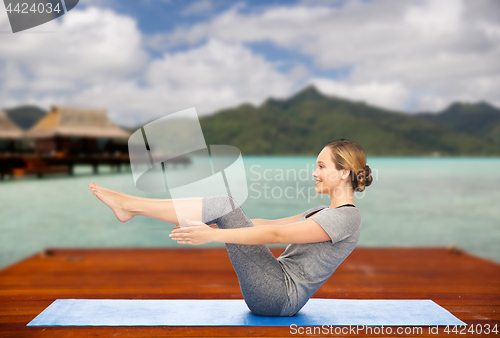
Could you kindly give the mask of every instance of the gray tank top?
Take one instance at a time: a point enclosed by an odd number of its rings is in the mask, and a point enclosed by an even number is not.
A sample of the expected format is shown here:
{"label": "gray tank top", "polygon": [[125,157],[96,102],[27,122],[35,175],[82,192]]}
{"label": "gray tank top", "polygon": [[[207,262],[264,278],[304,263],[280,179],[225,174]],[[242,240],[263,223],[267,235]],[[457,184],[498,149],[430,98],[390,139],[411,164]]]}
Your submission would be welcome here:
{"label": "gray tank top", "polygon": [[302,213],[302,217],[295,222],[305,221],[307,219],[312,219],[320,225],[330,237],[331,240],[317,243],[293,244],[287,245],[285,251],[277,258],[284,272],[288,295],[288,300],[281,312],[280,316],[291,316],[298,312],[307,302],[310,298],[354,249],[360,236],[362,220],[360,210],[350,203],[331,209],[326,205],[314,207]]}

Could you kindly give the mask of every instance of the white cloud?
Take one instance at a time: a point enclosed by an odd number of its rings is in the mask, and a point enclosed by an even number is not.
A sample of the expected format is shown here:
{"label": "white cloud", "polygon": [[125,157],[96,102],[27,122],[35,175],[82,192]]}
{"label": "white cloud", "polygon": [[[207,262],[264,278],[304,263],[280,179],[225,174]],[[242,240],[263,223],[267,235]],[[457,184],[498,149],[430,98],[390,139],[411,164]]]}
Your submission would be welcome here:
{"label": "white cloud", "polygon": [[[291,86],[287,85],[287,89],[283,90],[283,84],[286,76],[273,68],[271,64],[261,56],[253,54],[250,50],[240,44],[228,43],[215,39],[211,39],[201,47],[173,54],[166,53],[162,59],[151,62],[146,73],[146,78],[151,85],[167,84],[171,87],[203,87],[207,86],[226,87],[233,91],[243,90],[248,93],[254,92],[259,93],[263,90],[259,88],[263,86],[272,91],[268,94],[286,95]],[[277,87],[277,91],[272,89]]]}
{"label": "white cloud", "polygon": [[142,37],[133,18],[117,14],[108,9],[89,7],[82,10],[74,9],[59,22],[48,23],[55,34],[39,34],[13,35],[1,41],[0,58],[0,70],[3,70],[0,85],[0,100],[5,107],[21,104],[38,104],[46,108],[53,104],[63,104],[84,106],[107,107],[110,115],[120,124],[135,125],[194,105],[200,115],[211,113],[218,109],[236,105],[246,102],[258,104],[270,96],[285,97],[295,88],[297,82],[306,75],[304,67],[296,66],[286,73],[278,72],[271,63],[241,44],[211,39],[205,44],[185,52],[165,53],[162,58],[154,60],[149,59],[142,43]]}
{"label": "white cloud", "polygon": [[[0,43],[0,61],[14,63],[27,71],[33,79],[27,84],[28,88],[61,89],[74,89],[81,85],[94,83],[111,78],[122,79],[136,72],[146,65],[148,55],[141,48],[141,35],[136,26],[135,21],[130,18],[120,16],[109,10],[90,7],[83,11],[73,10],[63,17],[62,22],[52,21],[43,25],[47,28],[56,32],[52,34],[20,34],[4,35]],[[48,83],[52,84],[48,87],[44,87]],[[59,81],[59,86],[53,81]]]}
{"label": "white cloud", "polygon": [[196,14],[212,10],[213,9],[213,5],[211,0],[200,0],[195,2],[194,2],[187,6],[181,13],[183,15],[189,15]]}
{"label": "white cloud", "polygon": [[400,83],[377,82],[363,83],[358,84],[341,81],[337,81],[325,78],[311,78],[310,83],[315,85],[320,91],[326,94],[335,95],[339,97],[346,98],[356,101],[365,101],[377,106],[402,107],[410,98],[410,94],[407,88]]}
{"label": "white cloud", "polygon": [[[186,28],[181,28],[160,38],[156,36],[156,42],[169,46],[184,44],[195,44],[208,37],[214,37],[231,42],[271,41],[275,44],[310,56],[318,68],[326,69],[352,67],[353,73],[342,83],[334,80],[335,86],[328,86],[345,94],[345,88],[351,88],[371,102],[390,108],[403,109],[408,106],[408,102],[402,102],[401,97],[407,96],[414,104],[415,109],[442,109],[452,101],[467,97],[473,100],[487,100],[500,106],[500,92],[490,89],[498,87],[497,76],[500,72],[500,3],[496,1],[479,0],[475,1],[447,0],[409,1],[392,1],[386,0],[371,2],[356,0],[343,2],[343,6],[329,7],[320,2],[303,2],[295,6],[284,6],[271,8],[261,13],[243,14],[235,7],[209,21]],[[374,99],[373,90],[365,90],[375,84],[379,88],[392,88],[396,82],[399,90],[391,90],[392,94]],[[483,90],[462,91],[470,88],[461,82],[474,83],[479,82],[493,85]],[[431,101],[423,96],[420,101],[420,93],[425,93],[426,97],[435,97]],[[427,104],[432,101],[441,103]]]}
{"label": "white cloud", "polygon": [[139,120],[133,116],[140,112],[141,122],[183,109],[195,106],[199,115],[211,113],[218,109],[234,106],[246,102],[258,105],[270,96],[286,98],[293,89],[296,83],[305,77],[305,70],[301,67],[296,67],[286,74],[276,71],[269,62],[239,44],[231,44],[216,40],[210,40],[205,44],[193,50],[171,54],[167,53],[161,59],[152,61],[145,72],[145,86],[140,87],[134,82],[118,82],[108,87],[94,87],[83,92],[73,99],[77,102],[85,102],[93,97],[106,98],[98,103],[114,107],[121,112],[121,117],[126,124],[137,124]]}

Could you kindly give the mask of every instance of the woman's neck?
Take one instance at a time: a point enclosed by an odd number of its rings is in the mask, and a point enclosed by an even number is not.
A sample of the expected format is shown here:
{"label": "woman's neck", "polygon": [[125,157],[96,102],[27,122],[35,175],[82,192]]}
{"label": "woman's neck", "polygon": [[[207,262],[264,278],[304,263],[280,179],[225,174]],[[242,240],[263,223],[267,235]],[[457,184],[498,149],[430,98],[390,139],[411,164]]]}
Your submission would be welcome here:
{"label": "woman's neck", "polygon": [[[335,208],[345,204],[350,204],[354,205],[353,194],[353,189],[342,189],[341,195],[338,191],[331,196],[331,203],[330,208]],[[339,196],[340,194],[340,197],[336,197],[334,196]]]}

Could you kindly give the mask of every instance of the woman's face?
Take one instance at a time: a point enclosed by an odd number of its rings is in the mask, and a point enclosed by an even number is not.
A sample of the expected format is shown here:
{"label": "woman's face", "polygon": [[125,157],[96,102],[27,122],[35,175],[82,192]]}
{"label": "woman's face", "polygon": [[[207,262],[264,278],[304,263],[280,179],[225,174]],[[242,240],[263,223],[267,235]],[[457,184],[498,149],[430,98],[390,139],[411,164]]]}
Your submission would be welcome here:
{"label": "woman's face", "polygon": [[316,169],[312,175],[316,178],[315,189],[316,187],[316,192],[321,194],[325,193],[330,195],[341,185],[343,177],[345,181],[345,179],[349,174],[349,170],[344,170],[340,171],[336,169],[334,164],[331,160],[331,150],[325,147],[319,154],[317,158]]}

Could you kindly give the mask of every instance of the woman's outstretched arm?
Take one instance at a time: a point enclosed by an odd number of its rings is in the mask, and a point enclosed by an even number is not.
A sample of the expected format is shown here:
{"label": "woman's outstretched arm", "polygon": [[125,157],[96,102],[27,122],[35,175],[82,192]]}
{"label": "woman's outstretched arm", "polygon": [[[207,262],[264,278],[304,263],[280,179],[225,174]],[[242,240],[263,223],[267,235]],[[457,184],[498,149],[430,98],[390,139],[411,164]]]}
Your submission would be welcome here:
{"label": "woman's outstretched arm", "polygon": [[171,238],[181,244],[189,244],[196,245],[213,242],[255,245],[268,244],[313,243],[331,240],[329,236],[323,229],[323,228],[312,219],[309,219],[301,222],[278,226],[270,225],[262,225],[254,227],[250,227],[231,229],[213,229],[200,221],[187,221],[194,226],[187,228],[175,228],[170,235]]}
{"label": "woman's outstretched arm", "polygon": [[180,244],[191,244],[195,245],[204,244],[210,242],[232,243],[241,244],[276,244],[275,226],[264,225],[253,227],[249,227],[233,229],[214,229],[201,222],[192,222],[190,223],[197,226],[185,228],[176,227],[169,236]]}

